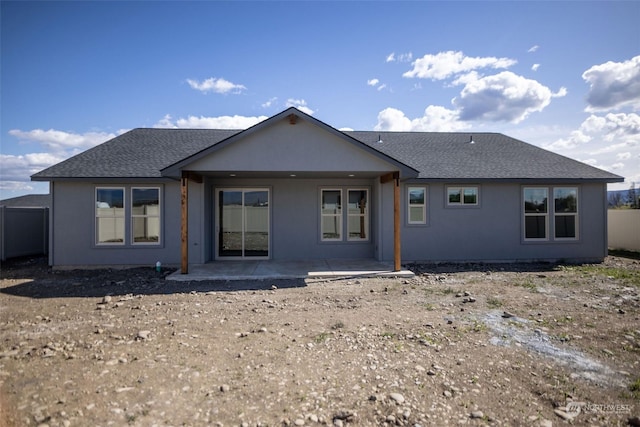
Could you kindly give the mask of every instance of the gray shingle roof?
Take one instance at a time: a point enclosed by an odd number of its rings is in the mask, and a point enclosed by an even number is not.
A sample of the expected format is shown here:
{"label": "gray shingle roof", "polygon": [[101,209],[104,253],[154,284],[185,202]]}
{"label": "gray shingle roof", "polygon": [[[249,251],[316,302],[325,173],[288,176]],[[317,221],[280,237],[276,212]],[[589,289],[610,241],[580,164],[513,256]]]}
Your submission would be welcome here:
{"label": "gray shingle roof", "polygon": [[157,129],[141,128],[132,130],[33,175],[33,180],[47,180],[53,178],[160,178],[162,169],[225,139],[241,131],[238,130],[182,129]]}
{"label": "gray shingle roof", "polygon": [[[345,133],[420,171],[418,178],[431,179],[448,179],[480,180],[505,179],[513,180],[524,179],[563,179],[596,180],[611,182],[622,181],[622,177],[546,150],[502,134],[494,133],[473,133],[409,132],[387,132],[354,131]],[[470,143],[471,137],[474,142]]]}
{"label": "gray shingle roof", "polygon": [[32,194],[30,195],[26,195],[0,200],[0,206],[13,207],[27,207],[31,208],[36,207],[51,207],[51,194]]}
{"label": "gray shingle roof", "polygon": [[[621,177],[501,134],[493,133],[483,133],[473,134],[474,144],[470,143],[470,133],[398,132],[349,131],[345,134],[394,159],[419,171],[418,178],[456,180],[490,180],[565,179],[610,182],[623,181]],[[240,132],[235,130],[185,129],[135,129],[33,175],[32,180],[44,180],[72,178],[161,178],[161,170],[214,145]],[[295,109],[296,114],[306,115]]]}

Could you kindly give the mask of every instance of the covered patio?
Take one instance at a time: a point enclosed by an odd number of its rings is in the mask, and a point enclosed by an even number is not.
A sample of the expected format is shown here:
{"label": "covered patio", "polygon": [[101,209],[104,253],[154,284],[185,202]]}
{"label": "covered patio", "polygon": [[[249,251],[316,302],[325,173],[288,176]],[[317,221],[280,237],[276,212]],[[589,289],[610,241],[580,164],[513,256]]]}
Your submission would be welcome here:
{"label": "covered patio", "polygon": [[242,280],[265,280],[317,278],[396,277],[409,278],[415,275],[410,270],[402,269],[395,271],[394,263],[381,262],[371,259],[312,259],[310,260],[254,260],[232,261],[219,261],[203,264],[191,264],[187,274],[182,273],[180,269],[166,277],[167,280],[181,281],[199,281],[214,280],[219,281]]}

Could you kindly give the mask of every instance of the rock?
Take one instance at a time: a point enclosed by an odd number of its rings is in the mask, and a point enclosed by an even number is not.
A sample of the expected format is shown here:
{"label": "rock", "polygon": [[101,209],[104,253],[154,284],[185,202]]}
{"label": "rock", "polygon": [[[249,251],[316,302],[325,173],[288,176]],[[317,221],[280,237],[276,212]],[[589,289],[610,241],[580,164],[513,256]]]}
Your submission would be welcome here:
{"label": "rock", "polygon": [[404,403],[405,399],[403,395],[399,393],[390,393],[389,396],[390,399],[394,400],[397,404],[401,404]]}
{"label": "rock", "polygon": [[107,295],[105,296],[104,296],[102,300],[102,304],[107,304],[111,302],[112,301],[112,297],[108,295]]}
{"label": "rock", "polygon": [[538,424],[539,427],[552,427],[553,425],[551,421],[546,419],[541,419]]}
{"label": "rock", "polygon": [[452,397],[452,393],[448,390],[445,390],[443,393],[444,396],[448,398],[451,398]]}
{"label": "rock", "polygon": [[147,330],[142,330],[137,333],[137,339],[141,340],[145,340],[149,339],[149,335],[151,334],[151,331]]}
{"label": "rock", "polygon": [[297,426],[303,426],[305,425],[305,421],[302,419],[297,419],[294,421],[294,425]]}
{"label": "rock", "polygon": [[484,415],[482,411],[476,410],[477,411],[472,411],[470,414],[470,418],[475,419],[479,419],[484,417]]}
{"label": "rock", "polygon": [[502,315],[503,318],[510,318],[515,317],[515,315],[507,311],[504,311]]}
{"label": "rock", "polygon": [[556,408],[558,409],[554,409],[554,413],[558,416],[564,420],[569,421],[573,420],[578,414],[577,412],[572,412],[570,413],[566,412],[560,408]]}
{"label": "rock", "polygon": [[225,392],[225,393],[229,391],[230,390],[230,386],[226,384],[224,384],[220,386],[220,390],[221,392]]}

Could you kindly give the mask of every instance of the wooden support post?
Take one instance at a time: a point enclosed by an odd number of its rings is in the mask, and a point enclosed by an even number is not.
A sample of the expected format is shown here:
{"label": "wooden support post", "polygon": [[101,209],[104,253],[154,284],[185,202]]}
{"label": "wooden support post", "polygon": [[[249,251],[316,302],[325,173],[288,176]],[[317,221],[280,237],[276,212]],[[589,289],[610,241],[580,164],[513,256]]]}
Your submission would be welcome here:
{"label": "wooden support post", "polygon": [[183,172],[181,180],[181,274],[188,274],[188,173]]}
{"label": "wooden support post", "polygon": [[400,179],[399,172],[392,172],[394,173],[389,173],[380,177],[380,181],[382,184],[393,181],[394,185],[394,271],[401,271],[401,247],[400,226],[401,222],[400,219]]}
{"label": "wooden support post", "polygon": [[401,271],[401,249],[400,226],[400,184],[399,173],[395,172],[394,175],[394,271]]}

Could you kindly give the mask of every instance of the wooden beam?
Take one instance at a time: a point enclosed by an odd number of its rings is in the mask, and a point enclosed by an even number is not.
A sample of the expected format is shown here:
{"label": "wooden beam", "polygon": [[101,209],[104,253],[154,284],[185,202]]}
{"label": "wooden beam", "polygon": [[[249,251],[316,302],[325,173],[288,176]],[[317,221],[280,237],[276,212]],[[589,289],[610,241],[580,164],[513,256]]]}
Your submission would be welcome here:
{"label": "wooden beam", "polygon": [[187,172],[183,172],[181,180],[181,274],[188,274],[188,187],[189,175]]}
{"label": "wooden beam", "polygon": [[400,184],[399,173],[397,172],[393,174],[394,176],[394,271],[401,271],[401,249],[400,226]]}
{"label": "wooden beam", "polygon": [[392,172],[381,176],[380,178],[380,182],[383,184],[384,184],[393,180],[394,180],[397,173]]}
{"label": "wooden beam", "polygon": [[197,173],[195,172],[183,172],[183,177],[186,173],[186,176],[189,180],[194,182],[197,183],[203,183],[203,177]]}

